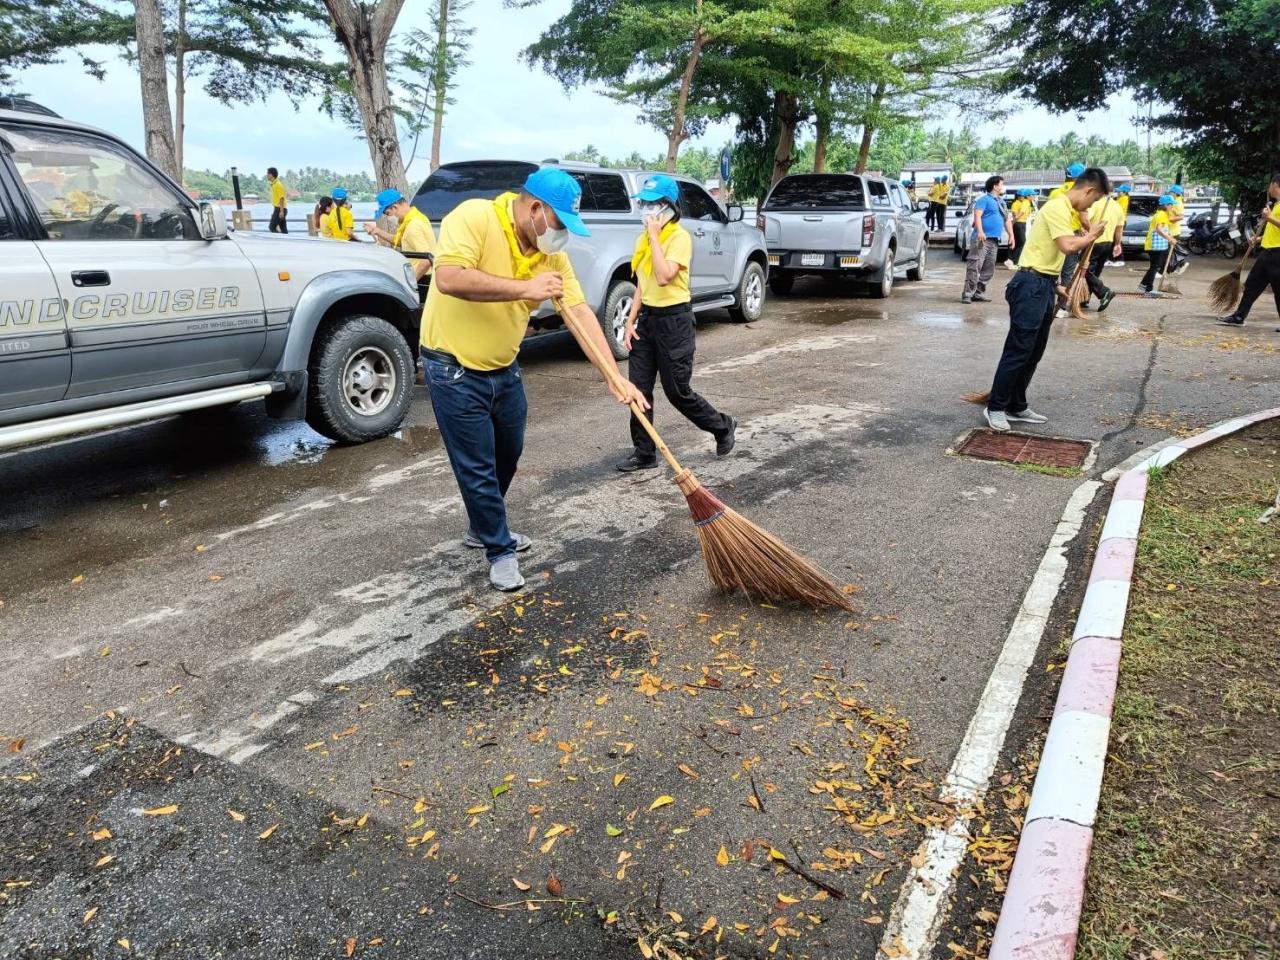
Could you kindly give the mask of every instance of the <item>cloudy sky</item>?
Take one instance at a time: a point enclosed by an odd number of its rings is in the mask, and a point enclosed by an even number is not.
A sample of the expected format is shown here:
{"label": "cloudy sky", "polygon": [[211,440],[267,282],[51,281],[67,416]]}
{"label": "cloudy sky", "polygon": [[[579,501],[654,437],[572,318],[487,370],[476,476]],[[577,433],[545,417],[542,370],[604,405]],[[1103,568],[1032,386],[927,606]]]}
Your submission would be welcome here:
{"label": "cloudy sky", "polygon": [[[444,161],[491,157],[543,159],[592,144],[608,155],[625,155],[635,150],[656,156],[665,149],[665,137],[638,122],[635,112],[591,89],[565,90],[553,79],[522,64],[519,52],[569,6],[569,0],[546,0],[539,6],[522,10],[504,10],[501,0],[475,0],[466,17],[475,28],[470,65],[457,76],[455,112],[446,117],[442,151]],[[221,171],[232,165],[259,172],[270,164],[283,169],[314,165],[344,172],[371,169],[366,144],[341,124],[323,117],[314,101],[295,108],[283,96],[230,109],[204,96],[197,81],[188,87],[186,166]],[[140,145],[143,139],[138,77],[126,63],[113,59],[104,82],[92,80],[71,64],[31,69],[20,78],[18,88],[67,117],[93,123]],[[1126,98],[1113,103],[1110,110],[1081,118],[1056,116],[1040,109],[1019,111],[1002,124],[1000,133],[1041,143],[1074,128],[1081,137],[1096,134],[1112,140],[1134,137],[1134,104]],[[399,23],[402,30],[426,25],[426,0],[409,0]],[[731,127],[721,125],[709,131],[703,142],[716,147],[731,137]],[[408,177],[411,182],[426,175],[426,137]],[[944,126],[959,128],[959,116],[939,121]]]}

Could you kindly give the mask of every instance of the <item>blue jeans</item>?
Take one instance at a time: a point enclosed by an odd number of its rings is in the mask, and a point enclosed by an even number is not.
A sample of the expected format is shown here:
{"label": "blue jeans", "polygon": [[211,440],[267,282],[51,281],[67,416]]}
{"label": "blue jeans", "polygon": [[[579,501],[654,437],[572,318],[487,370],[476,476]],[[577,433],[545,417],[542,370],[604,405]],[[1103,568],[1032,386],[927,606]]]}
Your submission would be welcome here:
{"label": "blue jeans", "polygon": [[490,563],[517,550],[507,523],[505,495],[515,474],[523,446],[528,407],[518,364],[490,372],[474,371],[424,354],[421,359],[436,418],[469,519],[470,529],[484,545]]}
{"label": "blue jeans", "polygon": [[1026,269],[1020,269],[1006,285],[1005,296],[1010,308],[1010,327],[994,378],[988,410],[1021,412],[1028,407],[1026,391],[1046,348],[1056,305],[1055,278]]}

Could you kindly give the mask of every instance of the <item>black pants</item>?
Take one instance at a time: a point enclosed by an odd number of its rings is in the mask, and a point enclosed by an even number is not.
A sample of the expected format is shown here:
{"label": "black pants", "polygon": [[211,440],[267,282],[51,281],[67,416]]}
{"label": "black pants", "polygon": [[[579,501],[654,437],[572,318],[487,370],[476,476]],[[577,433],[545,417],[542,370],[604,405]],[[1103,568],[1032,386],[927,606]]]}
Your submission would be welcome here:
{"label": "black pants", "polygon": [[1100,275],[1109,260],[1113,246],[1109,245],[1104,248],[1096,244],[1091,255],[1085,279],[1089,290],[1092,295],[1101,298],[1108,292],[1108,288],[1100,279]]}
{"label": "black pants", "polygon": [[1014,241],[1015,245],[1010,254],[1010,259],[1016,264],[1021,254],[1026,242],[1026,234],[1027,224],[1024,222],[1017,222],[1015,221],[1013,225],[1014,233]]}
{"label": "black pants", "polygon": [[287,219],[287,212],[286,208],[278,207],[273,207],[272,213],[269,223],[269,232],[288,234]]}
{"label": "black pants", "polygon": [[934,226],[940,231],[945,230],[946,212],[946,203],[932,202],[930,206],[930,212],[932,216]]}
{"label": "black pants", "polygon": [[1241,301],[1234,314],[1241,319],[1246,319],[1254,303],[1269,284],[1274,296],[1278,314],[1280,314],[1280,248],[1269,248],[1261,250],[1255,262],[1249,271],[1245,281]]}
{"label": "black pants", "polygon": [[1163,271],[1166,263],[1170,258],[1170,250],[1148,250],[1150,264],[1139,285],[1147,290],[1151,290],[1155,281],[1156,274]]}
{"label": "black pants", "polygon": [[1010,308],[1010,326],[993,382],[988,410],[1023,412],[1028,406],[1026,392],[1047,345],[1055,308],[1055,278],[1032,270],[1020,269],[1006,285],[1005,296]]}
{"label": "black pants", "polygon": [[[731,421],[691,388],[695,349],[694,320],[690,306],[685,304],[678,307],[654,308],[642,306],[637,323],[637,338],[633,341],[628,368],[629,379],[652,405],[655,379],[660,378],[664,392],[670,403],[697,427],[718,437],[729,428]],[[636,417],[631,415],[630,430],[636,454],[650,459],[656,455],[655,445]],[[648,417],[653,421],[656,410],[651,410]]]}

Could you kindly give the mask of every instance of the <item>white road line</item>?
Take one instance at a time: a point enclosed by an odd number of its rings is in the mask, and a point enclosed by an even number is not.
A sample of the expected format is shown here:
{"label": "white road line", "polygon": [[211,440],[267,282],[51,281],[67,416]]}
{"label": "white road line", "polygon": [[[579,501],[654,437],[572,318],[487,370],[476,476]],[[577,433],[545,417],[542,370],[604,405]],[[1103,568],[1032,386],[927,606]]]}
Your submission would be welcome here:
{"label": "white road line", "polygon": [[793,340],[760,349],[750,353],[716,362],[700,367],[695,372],[697,376],[703,377],[760,364],[781,356],[830,350],[849,345],[876,342],[879,337],[865,334],[834,334]]}
{"label": "white road line", "polygon": [[901,891],[880,945],[881,955],[909,960],[925,960],[931,955],[969,839],[968,828],[974,804],[984,794],[999,757],[1030,666],[1035,657],[1052,608],[1067,572],[1066,547],[1080,532],[1086,510],[1103,484],[1091,479],[1078,486],[1070,498],[1002,648],[963,741],[944,782],[943,794],[954,799],[959,814],[948,829],[930,828],[921,846],[923,866],[912,868]]}

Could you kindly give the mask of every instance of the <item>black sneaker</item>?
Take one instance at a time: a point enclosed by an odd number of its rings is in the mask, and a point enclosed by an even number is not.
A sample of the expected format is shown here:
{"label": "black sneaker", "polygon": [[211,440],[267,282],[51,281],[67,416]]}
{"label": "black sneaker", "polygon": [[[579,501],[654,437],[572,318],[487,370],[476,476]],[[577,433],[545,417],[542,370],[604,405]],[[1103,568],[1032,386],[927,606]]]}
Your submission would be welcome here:
{"label": "black sneaker", "polygon": [[1245,320],[1233,314],[1217,318],[1217,322],[1221,324],[1235,326],[1243,326]]}
{"label": "black sneaker", "polygon": [[1115,297],[1115,293],[1111,290],[1107,290],[1100,299],[1098,308],[1098,312],[1101,313],[1105,311]]}
{"label": "black sneaker", "polygon": [[627,459],[617,464],[616,469],[621,472],[627,473],[656,468],[657,464],[657,460],[656,456],[645,457],[633,452]]}
{"label": "black sneaker", "polygon": [[738,420],[730,415],[728,428],[721,434],[716,437],[716,455],[722,457],[727,455],[734,449],[736,442],[736,431],[738,424]]}
{"label": "black sneaker", "polygon": [[983,294],[976,294],[971,298],[975,302],[988,303],[993,302],[991,298]]}

